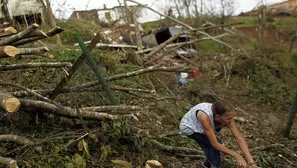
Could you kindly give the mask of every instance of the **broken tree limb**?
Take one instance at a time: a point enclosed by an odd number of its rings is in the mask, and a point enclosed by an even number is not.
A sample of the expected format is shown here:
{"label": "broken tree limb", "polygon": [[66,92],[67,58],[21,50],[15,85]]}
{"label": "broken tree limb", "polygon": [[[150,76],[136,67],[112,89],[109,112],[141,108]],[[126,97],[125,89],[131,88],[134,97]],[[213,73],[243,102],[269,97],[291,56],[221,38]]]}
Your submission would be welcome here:
{"label": "broken tree limb", "polygon": [[190,148],[182,147],[176,147],[172,146],[164,145],[159,142],[155,140],[152,140],[151,138],[150,142],[155,145],[160,149],[168,152],[175,152],[173,153],[178,152],[178,153],[182,152],[180,153],[195,154],[203,154],[203,151],[198,150]]}
{"label": "broken tree limb", "polygon": [[[53,113],[51,114],[72,118],[77,118],[82,117],[83,119],[94,120],[110,120],[125,119],[129,119],[138,120],[133,114],[121,115],[113,115],[106,113],[102,113],[86,111],[81,111],[77,114],[76,110],[68,107],[64,107],[64,109],[59,108],[56,106],[52,104],[42,101],[33,100],[25,99],[20,99],[21,105],[21,109],[28,112],[36,111],[40,112],[44,112]],[[68,110],[63,110],[66,109]]]}
{"label": "broken tree limb", "polygon": [[180,36],[183,32],[182,28],[180,31],[176,33],[176,34],[168,39],[163,43],[158,46],[152,51],[148,54],[143,57],[143,60],[147,60],[148,59],[152,56],[156,54],[156,53],[162,49],[168,44],[172,42]]}
{"label": "broken tree limb", "polygon": [[11,158],[5,157],[1,157],[0,155],[0,163],[5,165],[9,168],[18,168],[17,161]]}
{"label": "broken tree limb", "polygon": [[45,33],[41,30],[35,30],[29,33],[24,36],[24,40],[26,38],[34,37],[39,36],[37,37],[42,37],[46,38],[50,36],[45,35],[47,34]]}
{"label": "broken tree limb", "polygon": [[214,28],[218,28],[223,30],[231,34],[238,34],[226,28],[221,28],[223,27],[235,25],[244,23],[245,22],[240,22],[228,24],[220,25],[215,25],[214,23],[207,21],[206,20],[206,24],[208,24],[212,26],[208,26],[197,30],[207,29]]}
{"label": "broken tree limb", "polygon": [[[65,75],[61,80],[57,86],[56,86],[54,90],[49,96],[50,99],[55,99],[58,94],[59,94],[60,90],[62,90],[66,84],[71,78],[75,72],[79,67],[84,60],[85,60],[86,56],[83,52],[82,52],[78,59],[77,59],[73,65],[68,71],[68,75]],[[95,36],[87,47],[88,50],[90,51],[95,48],[96,44],[99,42],[102,37],[103,36],[99,33],[98,32],[96,36]]]}
{"label": "broken tree limb", "polygon": [[181,157],[191,159],[205,159],[205,156],[203,155],[190,155],[178,153],[174,153],[175,155]]}
{"label": "broken tree limb", "polygon": [[113,105],[111,106],[102,106],[86,107],[80,108],[81,111],[109,111],[113,112],[118,111],[126,112],[129,111],[135,111],[143,109],[139,106],[122,105]]}
{"label": "broken tree limb", "polygon": [[[34,142],[24,137],[17,135],[7,134],[4,134],[0,135],[0,142],[13,142],[17,144],[26,146],[27,145],[34,145]],[[34,150],[39,153],[42,153],[42,147],[40,146],[34,146]]]}
{"label": "broken tree limb", "polygon": [[137,46],[136,45],[132,45],[118,44],[108,44],[98,43],[97,42],[96,47],[101,48],[107,47],[112,48],[128,48],[137,49]]}
{"label": "broken tree limb", "polygon": [[20,50],[17,48],[13,46],[0,46],[0,58],[14,57],[15,56],[20,53]]}
{"label": "broken tree limb", "polygon": [[[134,88],[129,88],[118,86],[110,86],[110,88],[116,91],[130,92],[134,92],[151,93],[155,93],[155,90],[150,90]],[[75,89],[70,88],[72,92],[97,92],[102,91],[102,88],[100,86],[98,87],[85,88],[79,89],[81,88]],[[12,92],[11,94],[17,97],[24,97],[32,95],[26,91],[14,91],[16,92]],[[32,91],[42,95],[45,96],[51,93],[54,89],[43,89],[41,90],[32,90]],[[70,93],[69,89],[62,89],[60,93]]]}
{"label": "broken tree limb", "polygon": [[17,41],[12,44],[13,46],[17,46],[29,43],[33,41],[41,40],[42,39],[53,36],[60,33],[64,31],[65,30],[59,27],[55,27],[55,28],[46,33],[46,34],[39,32],[39,35],[37,36],[29,37],[21,39]]}
{"label": "broken tree limb", "polygon": [[20,64],[4,65],[0,65],[0,71],[4,71],[20,69],[36,68],[40,67],[49,68],[55,68],[66,67],[70,67],[73,65],[69,62],[39,62],[35,63],[28,63]]}
{"label": "broken tree limb", "polygon": [[20,105],[20,101],[16,98],[10,94],[6,92],[2,91],[0,91],[0,106],[4,108],[7,112],[15,112],[19,109]]}
{"label": "broken tree limb", "polygon": [[[105,80],[108,81],[118,80],[124,78],[135,76],[146,73],[150,72],[161,71],[170,72],[174,72],[178,70],[182,70],[184,67],[179,66],[167,67],[157,65],[153,65],[155,66],[152,66],[145,68],[130,72],[120,74],[108,77],[107,76]],[[97,81],[93,81],[95,82],[91,82],[77,86],[73,87],[73,89],[84,88],[92,87],[97,85],[100,83]]]}
{"label": "broken tree limb", "polygon": [[205,35],[214,41],[215,41],[228,47],[233,50],[235,50],[233,47],[226,43],[222,41],[217,39],[218,38],[215,38],[207,33],[202,31],[196,31],[197,33]]}
{"label": "broken tree limb", "polygon": [[31,32],[35,30],[39,27],[39,25],[34,23],[34,24],[31,25],[24,30],[14,35],[10,36],[6,38],[1,39],[0,42],[0,46],[3,45],[8,45],[13,43],[21,39],[26,35]]}
{"label": "broken tree limb", "polygon": [[[180,47],[185,45],[192,44],[192,43],[202,41],[212,39],[209,37],[202,37],[204,38],[199,38],[198,40],[198,38],[194,40],[187,41],[179,43],[176,43],[170,44],[164,47],[166,49],[176,47]],[[155,49],[156,47],[154,48],[150,48],[140,51],[136,51],[135,54],[140,54],[149,52]],[[226,34],[217,35],[219,36],[215,36],[212,38],[220,38],[228,35],[230,34],[224,33]]]}
{"label": "broken tree limb", "polygon": [[191,30],[194,30],[194,28],[182,22],[181,22],[178,20],[170,16],[166,15],[163,14],[151,8],[147,5],[142,4],[133,0],[126,0],[132,2],[139,5],[140,6],[148,9],[160,15],[161,16],[168,18],[187,28]]}
{"label": "broken tree limb", "polygon": [[0,37],[2,37],[10,35],[17,33],[17,30],[15,28],[11,27],[7,27],[5,28],[0,28]]}
{"label": "broken tree limb", "polygon": [[22,55],[38,55],[43,54],[49,51],[50,50],[46,47],[38,47],[36,48],[19,48],[21,56]]}

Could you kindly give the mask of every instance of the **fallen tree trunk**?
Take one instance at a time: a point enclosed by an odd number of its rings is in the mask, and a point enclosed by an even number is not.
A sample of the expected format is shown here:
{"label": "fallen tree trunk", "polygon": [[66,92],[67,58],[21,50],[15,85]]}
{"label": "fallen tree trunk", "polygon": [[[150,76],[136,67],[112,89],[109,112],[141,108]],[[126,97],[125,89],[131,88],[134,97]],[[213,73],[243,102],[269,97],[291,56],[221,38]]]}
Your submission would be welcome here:
{"label": "fallen tree trunk", "polygon": [[2,37],[10,35],[17,33],[17,30],[12,27],[8,27],[4,28],[0,28],[0,37]]}
{"label": "fallen tree trunk", "polygon": [[8,168],[18,168],[17,161],[11,158],[5,157],[1,157],[0,155],[0,162],[1,164],[5,164]]}
{"label": "fallen tree trunk", "polygon": [[0,91],[0,106],[4,108],[7,112],[15,112],[19,109],[20,105],[20,101],[16,98],[10,94],[3,91]]}
{"label": "fallen tree trunk", "polygon": [[113,115],[106,113],[102,113],[86,111],[80,111],[78,112],[74,109],[68,107],[64,107],[64,109],[58,107],[52,104],[42,101],[33,100],[25,99],[20,99],[21,105],[21,109],[25,111],[30,112],[34,111],[52,113],[52,114],[71,118],[78,118],[82,117],[83,119],[94,120],[112,120],[125,119],[129,119],[138,120],[133,114],[121,115]]}
{"label": "fallen tree trunk", "polygon": [[[178,70],[182,70],[184,68],[180,66],[166,67],[155,65],[156,66],[152,66],[145,68],[130,72],[120,74],[108,77],[105,78],[106,81],[110,81],[117,80],[124,78],[135,76],[146,73],[150,72],[161,71],[170,72],[174,72]],[[100,83],[97,81],[93,82],[88,83],[73,87],[73,89],[79,89],[91,87],[98,85]]]}
{"label": "fallen tree trunk", "polygon": [[49,37],[53,36],[60,33],[64,31],[65,30],[59,27],[55,27],[55,28],[51,30],[45,34],[43,33],[42,35],[42,33],[37,36],[29,37],[21,39],[17,41],[12,44],[13,46],[17,46],[29,43],[33,41],[35,41]]}
{"label": "fallen tree trunk", "polygon": [[6,71],[11,70],[22,69],[35,68],[40,67],[55,68],[66,67],[70,67],[73,65],[69,62],[40,62],[36,63],[30,63],[20,64],[4,65],[0,65],[0,71]]}
{"label": "fallen tree trunk", "polygon": [[[129,88],[117,86],[110,86],[110,88],[116,91],[130,92],[134,92],[151,93],[155,93],[155,90],[150,90],[134,88]],[[79,92],[97,92],[102,91],[102,88],[100,86],[98,87],[85,88],[79,89],[81,88],[75,89],[71,88],[70,87],[71,91],[68,89],[63,89],[59,92],[62,93]],[[18,91],[10,93],[17,97],[24,97],[32,95],[26,91]],[[41,90],[31,90],[44,96],[45,96],[51,93],[54,89],[45,89]]]}
{"label": "fallen tree trunk", "polygon": [[13,46],[0,46],[0,58],[14,57],[15,56],[20,53],[20,49],[17,48]]}
{"label": "fallen tree trunk", "polygon": [[[26,35],[31,32],[37,29],[40,26],[37,24],[33,24],[31,25],[24,30],[16,34],[0,40],[0,46],[4,45],[8,45],[12,44],[17,41],[21,39]],[[13,46],[15,46],[14,44]]]}
{"label": "fallen tree trunk", "polygon": [[39,55],[44,54],[50,50],[46,47],[40,47],[36,48],[19,48],[20,52],[19,50],[20,54],[25,55]]}

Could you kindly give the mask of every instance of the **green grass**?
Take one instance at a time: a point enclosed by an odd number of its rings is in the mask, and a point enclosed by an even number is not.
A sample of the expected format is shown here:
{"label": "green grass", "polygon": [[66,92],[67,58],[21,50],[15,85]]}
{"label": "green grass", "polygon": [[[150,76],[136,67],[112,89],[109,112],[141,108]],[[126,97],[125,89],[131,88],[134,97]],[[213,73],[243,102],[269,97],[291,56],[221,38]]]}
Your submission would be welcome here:
{"label": "green grass", "polygon": [[238,25],[234,26],[238,28],[243,27],[252,27],[257,26],[258,22],[258,20],[257,16],[236,16],[231,19],[237,22],[243,22],[243,24]]}

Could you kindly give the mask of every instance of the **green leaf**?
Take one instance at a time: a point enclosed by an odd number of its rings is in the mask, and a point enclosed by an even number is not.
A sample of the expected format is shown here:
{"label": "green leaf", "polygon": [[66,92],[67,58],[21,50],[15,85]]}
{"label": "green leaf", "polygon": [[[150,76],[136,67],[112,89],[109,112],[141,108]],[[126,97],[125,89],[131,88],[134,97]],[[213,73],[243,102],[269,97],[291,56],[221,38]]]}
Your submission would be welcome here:
{"label": "green leaf", "polygon": [[91,156],[88,150],[88,144],[83,140],[82,139],[84,149],[83,152],[83,156],[88,159],[92,157]]}
{"label": "green leaf", "polygon": [[112,162],[113,163],[117,165],[122,166],[124,168],[133,168],[132,164],[129,162],[122,160],[111,160]]}

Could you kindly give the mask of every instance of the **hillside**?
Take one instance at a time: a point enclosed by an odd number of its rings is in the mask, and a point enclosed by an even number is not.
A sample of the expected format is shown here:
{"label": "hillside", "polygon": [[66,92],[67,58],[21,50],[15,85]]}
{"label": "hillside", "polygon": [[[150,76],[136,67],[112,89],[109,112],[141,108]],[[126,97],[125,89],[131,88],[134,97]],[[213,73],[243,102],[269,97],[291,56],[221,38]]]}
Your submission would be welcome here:
{"label": "hillside", "polygon": [[[137,106],[136,110],[126,109],[100,111],[117,116],[133,114],[138,120],[127,119],[117,120],[89,120],[82,117],[78,114],[76,118],[62,117],[54,113],[49,115],[45,110],[33,111],[22,108],[14,115],[1,115],[0,133],[5,134],[15,134],[25,137],[34,141],[35,145],[21,146],[11,142],[4,142],[0,149],[0,156],[16,159],[21,167],[126,167],[144,167],[146,160],[157,160],[161,162],[164,168],[191,168],[198,167],[202,161],[200,148],[194,141],[178,133],[178,128],[180,120],[190,107],[200,102],[213,102],[219,99],[229,99],[237,110],[236,114],[238,127],[249,146],[256,162],[259,167],[270,167],[274,168],[289,167],[296,167],[296,127],[294,123],[290,138],[283,138],[281,131],[286,121],[296,93],[297,67],[297,51],[295,46],[289,53],[290,36],[284,33],[291,34],[288,22],[279,18],[275,23],[273,30],[279,32],[283,31],[284,39],[275,40],[275,45],[270,38],[265,39],[264,45],[259,45],[252,29],[247,29],[246,33],[240,33],[240,29],[253,27],[248,23],[236,26],[231,30],[239,33],[220,39],[237,49],[233,50],[212,40],[197,42],[198,54],[188,58],[191,64],[171,54],[167,54],[163,57],[144,66],[135,63],[134,50],[122,49],[93,49],[92,54],[112,89],[120,105],[129,106]],[[71,87],[78,86],[97,80],[88,62],[84,61],[66,86],[68,90],[60,94],[54,100],[64,106],[74,109],[81,109],[85,107],[99,107],[110,104],[110,100],[101,87],[80,92]],[[36,68],[32,69],[22,69],[11,71],[1,71],[0,76],[1,82],[16,83],[32,90],[53,89],[67,73],[65,68]],[[62,34],[63,41],[69,43],[62,49],[54,48],[49,52],[56,56],[55,61],[74,63],[81,53],[81,48],[72,46],[75,41],[74,35],[84,33],[89,35],[84,39],[89,40],[93,35],[86,31],[82,32],[69,23],[61,26],[66,29]],[[180,71],[184,71],[183,67],[187,69],[198,69],[201,75],[185,85],[179,87],[177,80]],[[29,57],[0,59],[0,65],[18,64],[28,62],[51,61],[48,59]],[[239,151],[228,129],[223,129],[220,137],[226,146]],[[156,64],[166,68],[131,76],[126,74],[155,66]],[[227,156],[223,156],[223,167],[235,167],[235,160]],[[7,92],[20,91],[14,87],[0,87]],[[23,100],[27,99],[42,100],[36,96],[18,97]],[[197,149],[192,153],[188,153],[178,147]],[[43,153],[34,152],[35,147],[42,145]],[[222,31],[216,29],[207,33],[215,36]],[[150,25],[144,25],[144,29],[153,29],[156,23],[150,23]],[[231,18],[229,22],[236,22],[240,18]],[[197,22],[193,27],[200,27],[202,21]],[[179,69],[168,70],[167,68],[183,66]],[[284,23],[289,28],[285,29],[280,23]],[[92,27],[93,22],[88,25],[84,22],[87,27]],[[117,78],[124,74],[128,77]],[[192,21],[183,21],[187,23],[195,23]],[[49,39],[46,43],[53,43]],[[288,43],[283,42],[288,38]]]}

